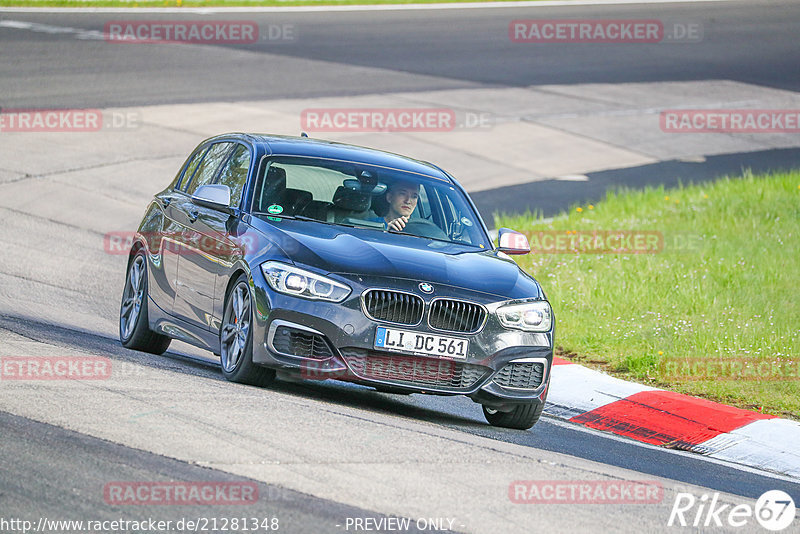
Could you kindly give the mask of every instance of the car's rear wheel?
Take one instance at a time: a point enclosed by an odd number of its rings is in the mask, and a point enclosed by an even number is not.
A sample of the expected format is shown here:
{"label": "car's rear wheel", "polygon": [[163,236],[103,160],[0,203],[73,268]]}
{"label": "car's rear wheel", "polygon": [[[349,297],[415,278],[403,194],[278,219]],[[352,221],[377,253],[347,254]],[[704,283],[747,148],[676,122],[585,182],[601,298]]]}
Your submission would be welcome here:
{"label": "car's rear wheel", "polygon": [[253,308],[251,295],[247,277],[243,273],[237,280],[227,295],[222,324],[220,331],[220,359],[222,371],[226,379],[235,382],[259,386],[269,385],[275,378],[276,374],[274,370],[254,364],[252,360],[253,344],[252,322]]}
{"label": "car's rear wheel", "polygon": [[539,419],[543,410],[544,402],[539,403],[521,404],[506,412],[483,406],[483,412],[486,419],[492,426],[524,430],[531,429]]}
{"label": "car's rear wheel", "polygon": [[135,255],[129,266],[120,309],[119,335],[122,345],[127,348],[157,354],[165,353],[172,340],[168,337],[150,330],[149,325],[147,301],[148,297],[147,276],[147,263],[144,250],[140,250]]}

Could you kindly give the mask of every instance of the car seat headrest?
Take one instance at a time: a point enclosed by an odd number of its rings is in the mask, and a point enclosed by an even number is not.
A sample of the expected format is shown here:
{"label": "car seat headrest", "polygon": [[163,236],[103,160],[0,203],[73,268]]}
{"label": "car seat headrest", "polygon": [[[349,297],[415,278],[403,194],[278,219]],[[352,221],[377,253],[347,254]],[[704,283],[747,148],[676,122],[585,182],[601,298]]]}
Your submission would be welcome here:
{"label": "car seat headrest", "polygon": [[370,195],[361,191],[357,191],[340,185],[336,190],[333,199],[333,204],[338,208],[358,212],[366,211],[370,205]]}

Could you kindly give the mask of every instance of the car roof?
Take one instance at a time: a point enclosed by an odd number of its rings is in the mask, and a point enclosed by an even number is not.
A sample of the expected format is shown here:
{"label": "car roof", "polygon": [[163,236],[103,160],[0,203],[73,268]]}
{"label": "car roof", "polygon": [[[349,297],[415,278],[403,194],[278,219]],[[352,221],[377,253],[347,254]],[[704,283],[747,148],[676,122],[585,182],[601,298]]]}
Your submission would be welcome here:
{"label": "car roof", "polygon": [[216,136],[211,139],[222,138],[238,138],[264,147],[268,154],[281,155],[315,157],[348,161],[386,167],[420,174],[453,183],[453,179],[439,167],[427,162],[388,152],[354,145],[305,137],[283,136],[266,134],[236,133]]}

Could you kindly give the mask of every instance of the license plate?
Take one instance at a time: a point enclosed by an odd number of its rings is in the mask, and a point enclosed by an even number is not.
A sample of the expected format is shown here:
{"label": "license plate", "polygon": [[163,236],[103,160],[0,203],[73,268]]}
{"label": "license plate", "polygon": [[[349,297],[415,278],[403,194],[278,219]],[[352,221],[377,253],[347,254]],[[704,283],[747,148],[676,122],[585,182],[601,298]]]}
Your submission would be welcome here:
{"label": "license plate", "polygon": [[457,359],[466,359],[468,347],[468,340],[411,331],[382,327],[378,327],[376,332],[375,347],[391,351],[414,353],[420,353],[433,356]]}

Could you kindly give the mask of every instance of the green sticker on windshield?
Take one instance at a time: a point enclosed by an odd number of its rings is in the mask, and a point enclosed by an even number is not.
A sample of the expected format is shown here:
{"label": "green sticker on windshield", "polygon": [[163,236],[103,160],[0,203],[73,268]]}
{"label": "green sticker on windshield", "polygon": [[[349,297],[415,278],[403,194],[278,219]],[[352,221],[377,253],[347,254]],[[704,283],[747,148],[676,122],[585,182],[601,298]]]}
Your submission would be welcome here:
{"label": "green sticker on windshield", "polygon": [[275,204],[271,205],[267,208],[268,212],[272,214],[279,214],[283,212],[283,207],[279,205]]}

